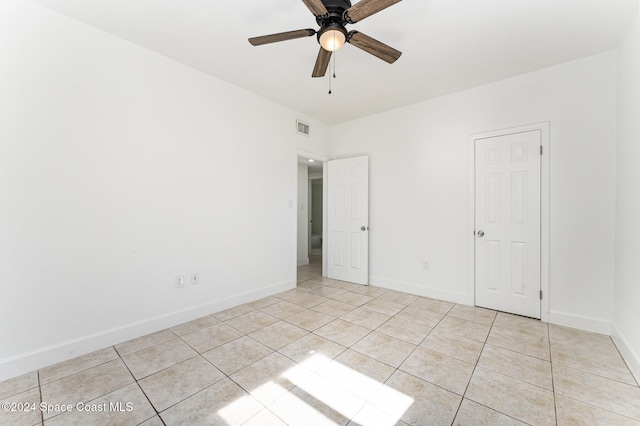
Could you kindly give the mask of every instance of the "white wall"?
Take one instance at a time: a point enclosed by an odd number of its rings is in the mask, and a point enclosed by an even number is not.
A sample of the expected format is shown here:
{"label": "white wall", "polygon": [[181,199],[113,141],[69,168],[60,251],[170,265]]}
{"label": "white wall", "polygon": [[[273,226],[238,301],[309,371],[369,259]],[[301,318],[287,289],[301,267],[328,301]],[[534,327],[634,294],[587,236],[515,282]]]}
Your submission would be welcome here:
{"label": "white wall", "polygon": [[[295,286],[295,215],[297,150],[325,155],[326,126],[250,93],[33,4],[19,0],[1,0],[0,5],[0,237],[0,273],[3,293],[0,297],[0,380],[5,378],[278,291]],[[201,285],[174,290],[175,276],[200,273]],[[301,118],[315,126],[312,137],[299,137],[295,132],[295,118]]]}
{"label": "white wall", "polygon": [[297,193],[297,266],[305,265],[309,263],[308,232],[308,206],[309,194],[308,167],[300,164],[298,166]]}
{"label": "white wall", "polygon": [[[551,166],[550,179],[550,321],[608,333],[613,313],[616,98],[616,53],[606,53],[350,122],[331,128],[330,156],[337,158],[365,154],[370,156],[370,283],[473,305],[473,291],[468,280],[469,261],[468,257],[469,175],[469,134],[550,121]],[[430,261],[430,272],[422,269],[422,260]]]}
{"label": "white wall", "polygon": [[633,16],[619,49],[618,98],[617,188],[616,207],[616,269],[614,322],[613,337],[639,382],[640,380],[640,221],[640,43],[640,6],[637,13]]}

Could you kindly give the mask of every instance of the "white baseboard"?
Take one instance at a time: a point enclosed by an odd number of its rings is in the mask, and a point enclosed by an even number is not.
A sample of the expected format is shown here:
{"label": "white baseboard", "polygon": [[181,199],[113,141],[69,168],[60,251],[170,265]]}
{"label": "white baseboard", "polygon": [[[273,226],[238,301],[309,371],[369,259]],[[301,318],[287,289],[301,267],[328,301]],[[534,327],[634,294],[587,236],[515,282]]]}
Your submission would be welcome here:
{"label": "white baseboard", "polygon": [[596,333],[608,335],[611,335],[611,321],[601,319],[562,312],[552,310],[549,313],[549,317],[548,322],[554,324]]}
{"label": "white baseboard", "polygon": [[465,294],[438,289],[430,288],[423,285],[412,283],[402,282],[379,277],[370,276],[369,279],[370,284],[376,286],[393,290],[431,298],[443,300],[450,302],[474,306],[474,295]]}
{"label": "white baseboard", "polygon": [[620,330],[613,323],[612,330],[612,338],[615,344],[622,355],[627,365],[635,378],[636,382],[640,384],[640,355],[631,345],[628,340]]}
{"label": "white baseboard", "polygon": [[39,349],[10,358],[0,360],[0,382],[41,368],[120,343],[128,340],[161,330],[217,312],[275,294],[297,287],[294,279],[240,294],[177,311],[172,312],[120,327],[71,340]]}
{"label": "white baseboard", "polygon": [[309,263],[310,262],[308,257],[303,259],[299,259],[297,260],[297,264],[298,268],[300,266],[308,265]]}

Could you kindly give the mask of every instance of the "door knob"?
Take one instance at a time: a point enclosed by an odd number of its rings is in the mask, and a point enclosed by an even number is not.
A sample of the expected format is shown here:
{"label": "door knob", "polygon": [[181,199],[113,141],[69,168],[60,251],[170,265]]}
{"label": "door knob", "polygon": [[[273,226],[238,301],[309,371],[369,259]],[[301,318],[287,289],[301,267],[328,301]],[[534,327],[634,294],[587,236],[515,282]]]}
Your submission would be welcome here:
{"label": "door knob", "polygon": [[483,237],[484,235],[484,231],[480,230],[479,232],[478,230],[478,234],[477,232],[478,237]]}
{"label": "door knob", "polygon": [[362,230],[360,231],[365,231],[366,229],[365,225],[364,227],[363,225],[360,229]]}

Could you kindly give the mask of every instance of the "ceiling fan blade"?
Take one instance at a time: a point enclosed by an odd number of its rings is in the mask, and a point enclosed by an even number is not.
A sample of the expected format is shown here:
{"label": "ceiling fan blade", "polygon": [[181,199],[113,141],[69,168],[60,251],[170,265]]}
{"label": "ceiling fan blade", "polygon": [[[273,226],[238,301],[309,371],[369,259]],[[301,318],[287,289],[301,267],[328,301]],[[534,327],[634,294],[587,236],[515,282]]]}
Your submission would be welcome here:
{"label": "ceiling fan blade", "polygon": [[358,31],[350,31],[348,35],[347,41],[353,45],[385,61],[389,63],[394,63],[403,53]]}
{"label": "ceiling fan blade", "polygon": [[268,35],[250,38],[248,40],[253,46],[257,46],[271,43],[289,40],[299,38],[311,36],[317,32],[313,29],[302,29],[298,30]]}
{"label": "ceiling fan blade", "polygon": [[321,0],[302,0],[303,2],[308,8],[315,16],[323,16],[328,15],[328,12]]}
{"label": "ceiling fan blade", "polygon": [[354,23],[362,20],[392,5],[401,1],[402,0],[360,0],[359,2],[344,12],[344,19],[350,23]]}
{"label": "ceiling fan blade", "polygon": [[328,51],[321,47],[314,67],[312,77],[316,78],[319,77],[323,77],[326,73],[332,54],[332,52]]}

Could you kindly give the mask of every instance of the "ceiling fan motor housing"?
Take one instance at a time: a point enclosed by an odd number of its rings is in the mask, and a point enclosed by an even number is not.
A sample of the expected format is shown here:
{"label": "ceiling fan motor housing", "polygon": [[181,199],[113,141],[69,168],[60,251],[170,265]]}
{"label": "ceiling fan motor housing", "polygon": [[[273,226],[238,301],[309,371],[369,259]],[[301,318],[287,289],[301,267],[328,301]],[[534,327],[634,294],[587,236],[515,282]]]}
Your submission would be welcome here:
{"label": "ceiling fan motor housing", "polygon": [[319,16],[315,18],[320,28],[317,32],[317,36],[318,42],[320,42],[320,38],[325,31],[332,29],[339,30],[347,37],[347,32],[344,26],[348,23],[343,18],[344,11],[351,7],[351,0],[321,0],[328,12],[328,16]]}

